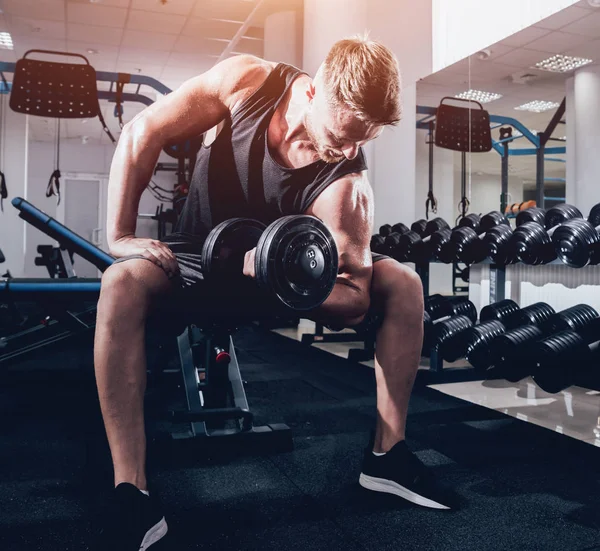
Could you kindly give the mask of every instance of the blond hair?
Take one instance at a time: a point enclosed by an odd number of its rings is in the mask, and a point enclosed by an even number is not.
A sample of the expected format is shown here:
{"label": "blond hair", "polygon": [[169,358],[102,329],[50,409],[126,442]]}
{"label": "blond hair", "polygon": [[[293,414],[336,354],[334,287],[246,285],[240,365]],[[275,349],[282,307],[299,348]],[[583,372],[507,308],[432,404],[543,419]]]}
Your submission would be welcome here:
{"label": "blond hair", "polygon": [[338,41],[331,48],[322,66],[324,82],[333,102],[348,107],[359,120],[378,125],[392,125],[399,122],[402,114],[400,77],[398,63],[393,53],[381,43],[369,40],[367,36],[356,36]]}

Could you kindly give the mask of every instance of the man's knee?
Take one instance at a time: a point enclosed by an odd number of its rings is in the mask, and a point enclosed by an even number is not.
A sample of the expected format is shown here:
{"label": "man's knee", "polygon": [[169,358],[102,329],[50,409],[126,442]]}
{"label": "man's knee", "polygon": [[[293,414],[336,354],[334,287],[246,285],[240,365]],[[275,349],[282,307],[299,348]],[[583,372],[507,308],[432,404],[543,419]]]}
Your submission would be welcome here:
{"label": "man's knee", "polygon": [[375,262],[373,270],[372,301],[377,304],[381,304],[386,311],[406,315],[413,312],[422,315],[423,309],[423,288],[421,280],[414,270],[392,259]]}
{"label": "man's knee", "polygon": [[168,279],[162,270],[150,262],[143,260],[127,260],[129,261],[112,264],[103,274],[101,284],[100,307],[110,305],[121,308],[128,308],[139,306],[145,310],[155,296],[168,288]]}

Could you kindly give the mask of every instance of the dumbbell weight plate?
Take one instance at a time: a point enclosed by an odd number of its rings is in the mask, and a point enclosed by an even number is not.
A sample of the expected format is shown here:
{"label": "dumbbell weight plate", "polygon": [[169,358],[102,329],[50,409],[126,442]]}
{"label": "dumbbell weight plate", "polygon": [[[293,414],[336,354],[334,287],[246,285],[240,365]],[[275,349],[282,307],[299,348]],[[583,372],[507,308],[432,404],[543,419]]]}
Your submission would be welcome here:
{"label": "dumbbell weight plate", "polygon": [[518,227],[522,225],[527,222],[534,222],[544,227],[545,221],[546,210],[538,207],[534,207],[518,212],[516,219],[516,226]]}
{"label": "dumbbell weight plate", "polygon": [[302,215],[284,217],[271,224],[263,233],[257,245],[255,263],[256,279],[259,286],[271,291],[284,305],[296,310],[311,310],[322,304],[332,291],[336,281],[338,268],[338,254],[335,242],[327,227],[315,217]]}
{"label": "dumbbell weight plate", "polygon": [[203,245],[202,252],[202,271],[205,279],[224,280],[231,281],[232,279],[243,280],[243,266],[245,253],[257,246],[261,236],[266,228],[264,224],[256,220],[245,218],[231,218],[217,225],[209,234]]}

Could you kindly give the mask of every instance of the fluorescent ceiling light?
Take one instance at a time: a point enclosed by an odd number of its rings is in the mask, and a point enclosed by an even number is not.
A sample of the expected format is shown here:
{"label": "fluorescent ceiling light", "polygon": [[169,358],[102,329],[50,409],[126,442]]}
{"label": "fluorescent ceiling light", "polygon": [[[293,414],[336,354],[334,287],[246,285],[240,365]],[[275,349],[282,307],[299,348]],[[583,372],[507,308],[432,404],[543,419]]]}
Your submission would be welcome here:
{"label": "fluorescent ceiling light", "polygon": [[536,113],[540,113],[557,108],[560,104],[555,102],[551,102],[539,100],[536,100],[531,102],[515,107],[515,110],[528,111]]}
{"label": "fluorescent ceiling light", "polygon": [[535,68],[542,70],[551,72],[564,73],[572,71],[587,64],[592,63],[592,59],[560,55],[561,54],[553,56],[535,64]]}
{"label": "fluorescent ceiling light", "polygon": [[481,103],[488,103],[497,100],[503,96],[500,94],[482,91],[470,89],[455,96],[456,98],[477,101]]}
{"label": "fluorescent ceiling light", "polygon": [[14,48],[13,42],[10,33],[6,32],[0,32],[0,49],[4,49],[13,50]]}

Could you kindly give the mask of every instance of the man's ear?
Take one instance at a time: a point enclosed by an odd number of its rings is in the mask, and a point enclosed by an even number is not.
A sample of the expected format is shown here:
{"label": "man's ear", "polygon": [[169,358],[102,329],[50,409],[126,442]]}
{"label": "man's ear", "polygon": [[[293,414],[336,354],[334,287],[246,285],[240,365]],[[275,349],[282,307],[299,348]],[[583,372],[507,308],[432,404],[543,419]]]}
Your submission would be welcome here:
{"label": "man's ear", "polygon": [[310,101],[312,101],[314,98],[316,90],[314,86],[311,82],[306,92],[306,94]]}

